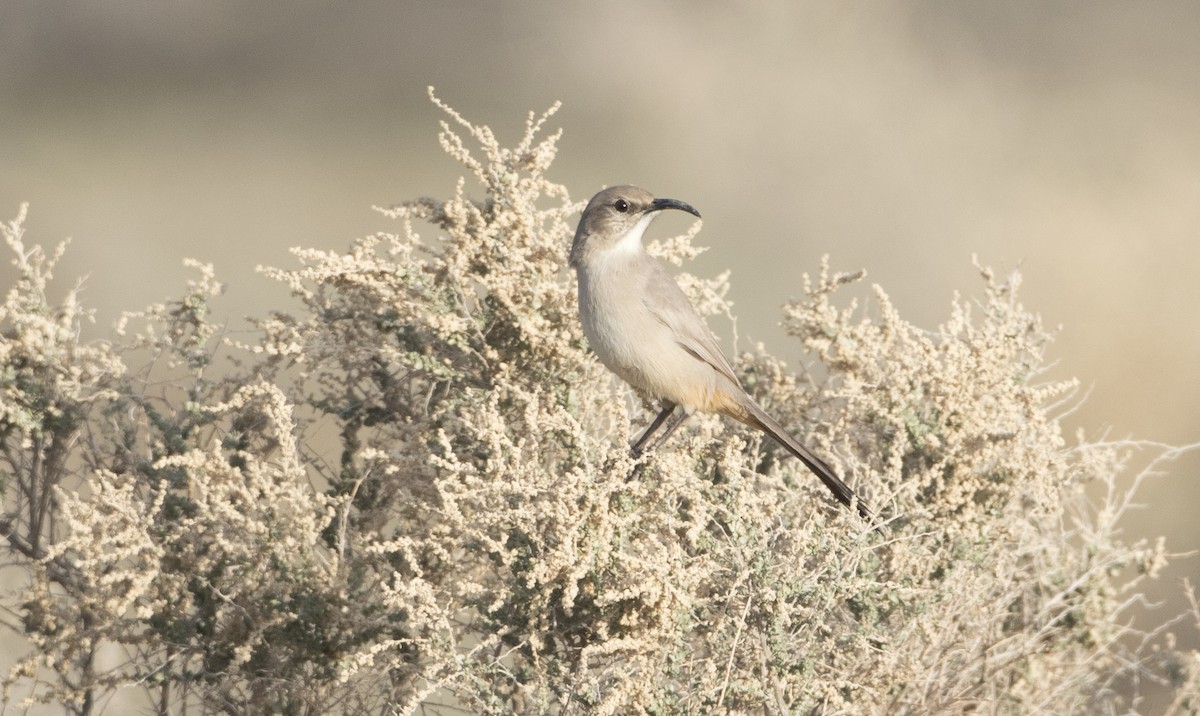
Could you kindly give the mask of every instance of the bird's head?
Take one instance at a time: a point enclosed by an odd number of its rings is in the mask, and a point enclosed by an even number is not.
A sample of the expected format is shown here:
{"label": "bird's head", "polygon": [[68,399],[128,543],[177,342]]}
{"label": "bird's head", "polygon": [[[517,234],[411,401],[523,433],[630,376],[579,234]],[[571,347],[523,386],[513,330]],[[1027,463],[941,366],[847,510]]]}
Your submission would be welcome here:
{"label": "bird's head", "polygon": [[620,185],[603,189],[591,199],[582,213],[571,250],[570,263],[571,267],[578,267],[591,255],[602,252],[630,250],[640,252],[642,234],[661,210],[674,209],[685,211],[699,218],[701,213],[689,204],[673,199],[657,198],[644,189],[629,185]]}

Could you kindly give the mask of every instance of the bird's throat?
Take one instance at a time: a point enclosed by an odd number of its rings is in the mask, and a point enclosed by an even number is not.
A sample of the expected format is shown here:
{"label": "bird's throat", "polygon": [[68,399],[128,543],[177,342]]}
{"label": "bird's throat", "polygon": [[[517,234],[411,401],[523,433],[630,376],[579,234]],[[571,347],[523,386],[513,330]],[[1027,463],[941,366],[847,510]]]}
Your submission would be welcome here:
{"label": "bird's throat", "polygon": [[657,213],[649,213],[644,216],[623,236],[615,242],[610,250],[613,254],[633,255],[643,251],[642,239],[645,231],[656,217]]}

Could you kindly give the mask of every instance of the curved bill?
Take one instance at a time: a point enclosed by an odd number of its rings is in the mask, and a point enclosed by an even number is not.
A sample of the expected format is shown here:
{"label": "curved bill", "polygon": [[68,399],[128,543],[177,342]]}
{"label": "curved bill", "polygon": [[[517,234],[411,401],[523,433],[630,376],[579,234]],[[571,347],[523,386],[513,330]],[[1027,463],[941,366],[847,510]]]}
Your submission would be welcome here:
{"label": "curved bill", "polygon": [[697,217],[701,218],[699,211],[691,205],[681,201],[673,199],[661,198],[656,198],[651,203],[649,207],[650,211],[655,211],[669,209],[674,209],[684,211]]}

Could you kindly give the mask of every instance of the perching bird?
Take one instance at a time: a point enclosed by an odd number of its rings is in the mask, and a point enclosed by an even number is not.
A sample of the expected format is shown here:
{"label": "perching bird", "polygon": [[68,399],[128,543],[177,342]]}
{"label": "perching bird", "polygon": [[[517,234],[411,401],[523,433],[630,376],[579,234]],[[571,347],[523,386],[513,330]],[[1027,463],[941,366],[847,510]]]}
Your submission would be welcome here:
{"label": "perching bird", "polygon": [[627,185],[610,187],[595,195],[583,212],[571,247],[570,264],[577,272],[580,319],[589,343],[603,364],[636,389],[663,402],[663,409],[632,447],[639,454],[651,437],[678,408],[680,413],[654,445],[663,443],[694,410],[718,412],[758,429],[775,439],[816,474],[843,505],[855,507],[864,518],[872,516],[869,509],[827,464],[794,438],[743,391],[732,367],[702,319],[662,263],[644,251],[642,235],[661,209],[676,209],[700,216],[694,207],[678,200],[657,198],[642,188]]}

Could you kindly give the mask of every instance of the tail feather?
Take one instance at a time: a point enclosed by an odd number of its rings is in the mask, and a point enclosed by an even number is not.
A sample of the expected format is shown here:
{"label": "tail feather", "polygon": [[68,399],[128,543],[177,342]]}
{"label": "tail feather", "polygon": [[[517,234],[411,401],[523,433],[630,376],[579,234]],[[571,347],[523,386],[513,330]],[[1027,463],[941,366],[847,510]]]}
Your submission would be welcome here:
{"label": "tail feather", "polygon": [[761,430],[774,439],[796,457],[818,477],[833,494],[836,499],[847,507],[855,507],[860,515],[865,519],[871,519],[873,514],[868,505],[856,496],[852,489],[839,478],[830,466],[790,435],[782,425],[751,401],[747,399],[740,407],[745,411],[744,415],[730,415],[743,422]]}

